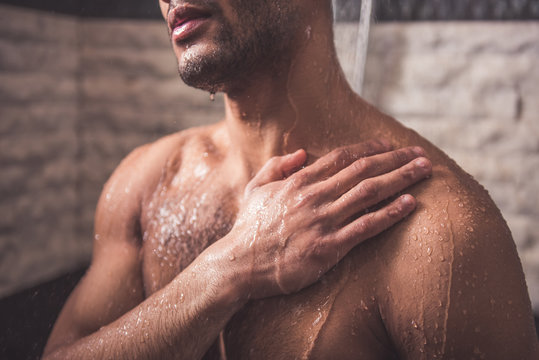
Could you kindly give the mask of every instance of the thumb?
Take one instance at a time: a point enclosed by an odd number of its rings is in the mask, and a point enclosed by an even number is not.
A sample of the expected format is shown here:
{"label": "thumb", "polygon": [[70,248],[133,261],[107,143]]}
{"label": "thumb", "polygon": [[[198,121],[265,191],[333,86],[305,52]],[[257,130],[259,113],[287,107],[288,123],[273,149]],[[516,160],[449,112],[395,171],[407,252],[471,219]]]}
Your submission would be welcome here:
{"label": "thumb", "polygon": [[300,149],[295,152],[284,156],[273,157],[269,160],[266,163],[246,186],[245,193],[247,194],[255,188],[272,182],[281,180],[288,177],[301,168],[301,166],[305,163],[307,156],[305,150]]}

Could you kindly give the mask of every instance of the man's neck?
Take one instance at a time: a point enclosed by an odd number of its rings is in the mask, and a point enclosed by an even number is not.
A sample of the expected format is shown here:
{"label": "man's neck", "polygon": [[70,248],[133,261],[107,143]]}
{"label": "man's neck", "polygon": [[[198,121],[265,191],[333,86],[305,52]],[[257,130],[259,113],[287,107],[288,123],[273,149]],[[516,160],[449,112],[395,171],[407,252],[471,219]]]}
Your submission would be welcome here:
{"label": "man's neck", "polygon": [[315,155],[320,155],[331,146],[331,138],[337,138],[342,131],[355,124],[355,131],[361,131],[356,125],[361,122],[363,103],[350,88],[339,65],[330,34],[319,35],[313,31],[312,35],[306,32],[305,41],[291,60],[277,71],[273,71],[255,76],[242,87],[241,91],[230,92],[225,95],[226,118],[225,122],[230,139],[230,150],[240,157],[251,171],[256,171],[272,156],[293,152],[299,148],[303,148]]}

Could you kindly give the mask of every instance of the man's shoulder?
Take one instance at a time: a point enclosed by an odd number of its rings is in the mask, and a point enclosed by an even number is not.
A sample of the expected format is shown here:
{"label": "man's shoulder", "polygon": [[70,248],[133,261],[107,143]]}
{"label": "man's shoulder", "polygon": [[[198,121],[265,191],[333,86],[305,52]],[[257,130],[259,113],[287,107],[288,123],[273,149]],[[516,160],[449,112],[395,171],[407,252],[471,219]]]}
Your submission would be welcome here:
{"label": "man's shoulder", "polygon": [[[418,201],[418,207],[401,228],[398,234],[400,241],[405,242],[410,251],[420,254],[418,262],[439,263],[441,267],[445,261],[459,257],[465,258],[469,262],[480,259],[486,255],[506,256],[510,253],[515,256],[515,246],[508,227],[500,211],[485,189],[472,177],[454,164],[444,165],[434,165],[432,177],[412,190]],[[493,254],[493,248],[504,248],[503,253]]]}
{"label": "man's shoulder", "polygon": [[219,127],[219,124],[205,126],[186,129],[163,137],[153,142],[142,145],[136,148],[132,151],[124,158],[116,169],[109,181],[119,178],[126,178],[131,179],[135,176],[144,182],[150,181],[154,178],[160,176],[160,171],[168,161],[181,161],[182,155],[187,151],[199,148],[203,144],[207,144],[213,142],[212,138]]}
{"label": "man's shoulder", "polygon": [[191,128],[165,136],[153,142],[139,146],[133,150],[121,161],[104,186],[99,203],[114,203],[121,204],[126,212],[139,211],[140,205],[145,198],[157,185],[167,164],[171,162],[181,163],[185,152],[200,148],[202,144],[212,143],[212,138],[219,127],[219,123],[202,127]]}
{"label": "man's shoulder", "polygon": [[[490,350],[486,347],[501,339],[503,334],[488,334],[492,324],[497,322],[516,331],[527,330],[530,314],[530,306],[521,266],[511,234],[500,212],[486,191],[470,176],[449,164],[434,167],[432,178],[412,190],[418,201],[418,208],[401,224],[389,230],[378,253],[382,261],[377,265],[379,284],[384,284],[378,291],[382,310],[387,316],[384,322],[392,339],[401,351],[406,352],[406,344],[415,343],[427,353],[440,355],[446,352],[457,354],[470,354],[474,352],[474,344],[487,354]],[[508,313],[521,314],[522,318],[509,318]]]}

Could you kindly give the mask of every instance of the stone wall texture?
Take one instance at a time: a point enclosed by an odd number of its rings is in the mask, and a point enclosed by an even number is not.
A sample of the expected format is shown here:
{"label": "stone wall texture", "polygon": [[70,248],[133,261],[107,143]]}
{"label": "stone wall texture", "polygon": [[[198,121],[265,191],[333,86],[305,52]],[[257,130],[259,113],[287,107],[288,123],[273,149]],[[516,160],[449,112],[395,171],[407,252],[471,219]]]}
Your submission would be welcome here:
{"label": "stone wall texture", "polygon": [[[122,158],[133,148],[178,130],[219,120],[222,115],[222,97],[210,103],[208,94],[186,87],[177,76],[174,56],[170,50],[164,25],[158,21],[142,21],[81,19],[0,5],[0,210],[0,297],[88,263],[91,253],[93,212],[103,184]],[[535,310],[539,312],[539,130],[539,22],[467,23],[438,22],[434,23],[394,23],[376,24],[371,28],[364,97],[420,133],[442,148],[487,188],[502,211],[512,230],[524,267]],[[337,47],[346,73],[353,72],[357,26],[341,22],[336,28]]]}

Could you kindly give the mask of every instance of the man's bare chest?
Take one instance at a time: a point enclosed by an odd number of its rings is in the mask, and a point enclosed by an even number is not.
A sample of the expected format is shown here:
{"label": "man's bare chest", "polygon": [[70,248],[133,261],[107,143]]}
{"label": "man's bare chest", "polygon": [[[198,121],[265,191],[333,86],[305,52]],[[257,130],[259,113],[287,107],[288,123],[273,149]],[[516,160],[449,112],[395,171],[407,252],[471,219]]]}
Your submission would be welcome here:
{"label": "man's bare chest", "polygon": [[195,176],[189,181],[162,180],[143,211],[144,223],[142,230],[143,246],[142,254],[143,260],[143,277],[146,294],[149,295],[166,285],[179,273],[184,269],[207,247],[227,234],[233,226],[238,209],[238,199],[235,191],[220,180],[218,174],[208,174],[208,176]]}
{"label": "man's bare chest", "polygon": [[[358,323],[362,324],[361,328],[377,327],[371,317],[359,319],[366,311],[358,302],[350,300],[345,289],[355,288],[354,268],[349,261],[345,261],[316,284],[294,295],[268,299],[251,303],[231,320],[224,333],[227,354],[234,358],[298,358],[325,357],[336,354],[343,358],[352,358],[359,350],[365,358],[379,358],[380,348],[374,350],[362,343],[369,338],[364,331],[356,329]],[[194,167],[188,176],[179,181],[165,175],[143,210],[143,275],[145,291],[148,296],[165,286],[186,267],[207,247],[227,234],[234,224],[238,211],[240,199],[244,189],[240,186],[231,186],[222,172],[215,171],[206,173],[202,167]]]}

